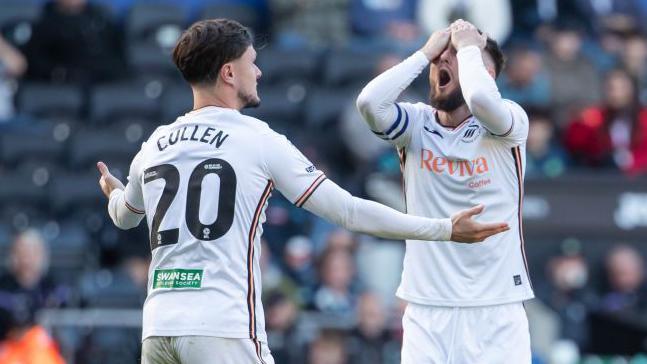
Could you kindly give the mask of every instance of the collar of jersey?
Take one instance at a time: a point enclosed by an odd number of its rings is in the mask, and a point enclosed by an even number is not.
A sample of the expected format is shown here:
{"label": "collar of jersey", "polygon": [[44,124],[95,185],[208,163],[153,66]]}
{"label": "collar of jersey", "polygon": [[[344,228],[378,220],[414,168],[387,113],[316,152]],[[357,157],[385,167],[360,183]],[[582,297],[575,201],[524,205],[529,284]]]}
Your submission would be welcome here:
{"label": "collar of jersey", "polygon": [[440,123],[438,118],[437,115],[437,110],[434,110],[433,115],[433,122],[440,127],[445,131],[451,133],[456,133],[466,125],[470,123],[470,121],[474,119],[474,116],[471,114],[466,118],[458,125],[456,127],[446,126]]}
{"label": "collar of jersey", "polygon": [[198,109],[193,109],[185,114],[184,115],[186,116],[193,115],[213,110],[228,111],[232,111],[238,113],[240,113],[240,111],[235,109],[222,107],[221,106],[211,105],[206,105]]}

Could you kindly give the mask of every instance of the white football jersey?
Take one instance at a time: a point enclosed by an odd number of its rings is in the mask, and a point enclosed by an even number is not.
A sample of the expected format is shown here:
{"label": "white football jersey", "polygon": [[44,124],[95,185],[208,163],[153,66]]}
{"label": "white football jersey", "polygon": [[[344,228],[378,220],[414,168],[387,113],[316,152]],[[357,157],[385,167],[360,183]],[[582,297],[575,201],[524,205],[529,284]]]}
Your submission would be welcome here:
{"label": "white football jersey", "polygon": [[445,128],[437,122],[435,110],[428,104],[397,103],[398,117],[389,131],[401,157],[407,213],[428,217],[450,216],[460,210],[484,203],[485,209],[475,220],[486,222],[508,222],[510,230],[489,238],[478,244],[459,244],[451,242],[439,242],[407,241],[402,280],[396,294],[401,298],[414,303],[441,306],[481,306],[521,301],[534,298],[525,258],[522,219],[523,184],[525,161],[525,145],[528,132],[528,117],[520,106],[507,99],[513,118],[513,126],[508,135],[494,136],[473,116],[454,129]]}
{"label": "white football jersey", "polygon": [[179,117],[174,123],[159,127],[144,144],[132,163],[124,200],[132,211],[145,213],[150,231],[152,260],[149,272],[148,293],[143,312],[143,337],[200,335],[230,338],[251,338],[266,342],[263,308],[261,302],[261,282],[259,262],[261,235],[267,201],[275,187],[288,199],[300,207],[326,178],[283,136],[271,130],[265,122],[243,115],[236,110],[209,106]]}

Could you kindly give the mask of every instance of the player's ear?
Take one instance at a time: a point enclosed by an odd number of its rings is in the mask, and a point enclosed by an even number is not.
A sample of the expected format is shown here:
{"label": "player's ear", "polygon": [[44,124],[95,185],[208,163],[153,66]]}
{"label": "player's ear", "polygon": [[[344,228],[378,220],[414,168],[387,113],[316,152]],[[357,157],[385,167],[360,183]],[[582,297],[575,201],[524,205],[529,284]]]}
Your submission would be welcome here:
{"label": "player's ear", "polygon": [[234,68],[232,63],[225,63],[221,68],[220,72],[219,77],[224,83],[232,85],[234,84]]}
{"label": "player's ear", "polygon": [[487,72],[490,74],[492,78],[496,79],[496,65],[495,67],[494,60],[486,53],[488,52],[483,52],[483,61],[485,65]]}

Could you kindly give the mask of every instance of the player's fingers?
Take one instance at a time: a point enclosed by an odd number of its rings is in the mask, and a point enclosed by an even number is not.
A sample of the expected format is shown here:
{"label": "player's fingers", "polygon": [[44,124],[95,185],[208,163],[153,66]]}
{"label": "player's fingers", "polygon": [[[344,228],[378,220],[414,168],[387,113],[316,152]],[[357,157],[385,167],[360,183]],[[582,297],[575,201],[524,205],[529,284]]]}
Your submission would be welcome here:
{"label": "player's fingers", "polygon": [[480,204],[469,209],[465,210],[466,215],[469,217],[480,214],[483,210],[484,209],[484,205]]}
{"label": "player's fingers", "polygon": [[97,167],[103,177],[111,175],[107,166],[104,162],[100,161],[98,162],[97,163]]}
{"label": "player's fingers", "polygon": [[478,230],[482,231],[499,230],[503,229],[504,230],[509,229],[509,227],[507,223],[502,222],[500,223],[490,223],[482,224],[478,223],[477,228]]}
{"label": "player's fingers", "polygon": [[479,241],[482,241],[489,237],[506,231],[510,229],[507,227],[503,228],[500,228],[492,229],[484,231],[479,234]]}

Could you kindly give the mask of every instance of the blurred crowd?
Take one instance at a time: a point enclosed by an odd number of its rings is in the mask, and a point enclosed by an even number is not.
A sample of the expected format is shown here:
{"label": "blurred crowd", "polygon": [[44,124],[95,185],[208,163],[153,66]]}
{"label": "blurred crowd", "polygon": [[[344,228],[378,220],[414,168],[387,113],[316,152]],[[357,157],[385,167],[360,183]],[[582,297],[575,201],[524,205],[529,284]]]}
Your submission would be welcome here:
{"label": "blurred crowd", "polygon": [[[0,250],[7,258],[0,281],[0,363],[61,363],[64,359],[81,363],[131,363],[138,359],[138,330],[117,333],[114,329],[43,330],[37,317],[44,308],[140,308],[145,297],[149,254],[145,226],[125,233],[110,226],[92,167],[96,158],[107,160],[122,178],[139,144],[157,124],[167,123],[191,108],[191,95],[170,62],[169,52],[184,26],[203,17],[232,17],[253,28],[259,50],[261,108],[247,111],[290,137],[320,168],[351,192],[402,209],[398,158],[389,145],[372,136],[355,108],[354,97],[366,82],[418,49],[431,32],[464,17],[504,46],[508,64],[497,81],[502,95],[521,104],[530,115],[526,178],[545,180],[569,174],[622,174],[632,177],[647,174],[647,0],[164,0],[0,0],[0,181],[5,191],[0,191]],[[401,269],[404,244],[351,234],[290,205],[286,200],[274,196],[267,210],[262,261],[265,308],[269,343],[277,363],[398,363],[402,332],[400,318],[405,305],[394,297]],[[647,321],[647,301],[642,252],[630,244],[608,244],[601,255],[592,260],[582,245],[565,242],[545,260],[545,266],[531,266],[538,300],[528,306],[537,363],[555,363],[555,342],[572,343],[575,352],[588,353],[601,345],[596,333],[609,325]],[[428,94],[427,77],[420,77],[402,96],[402,101],[426,101]]]}

